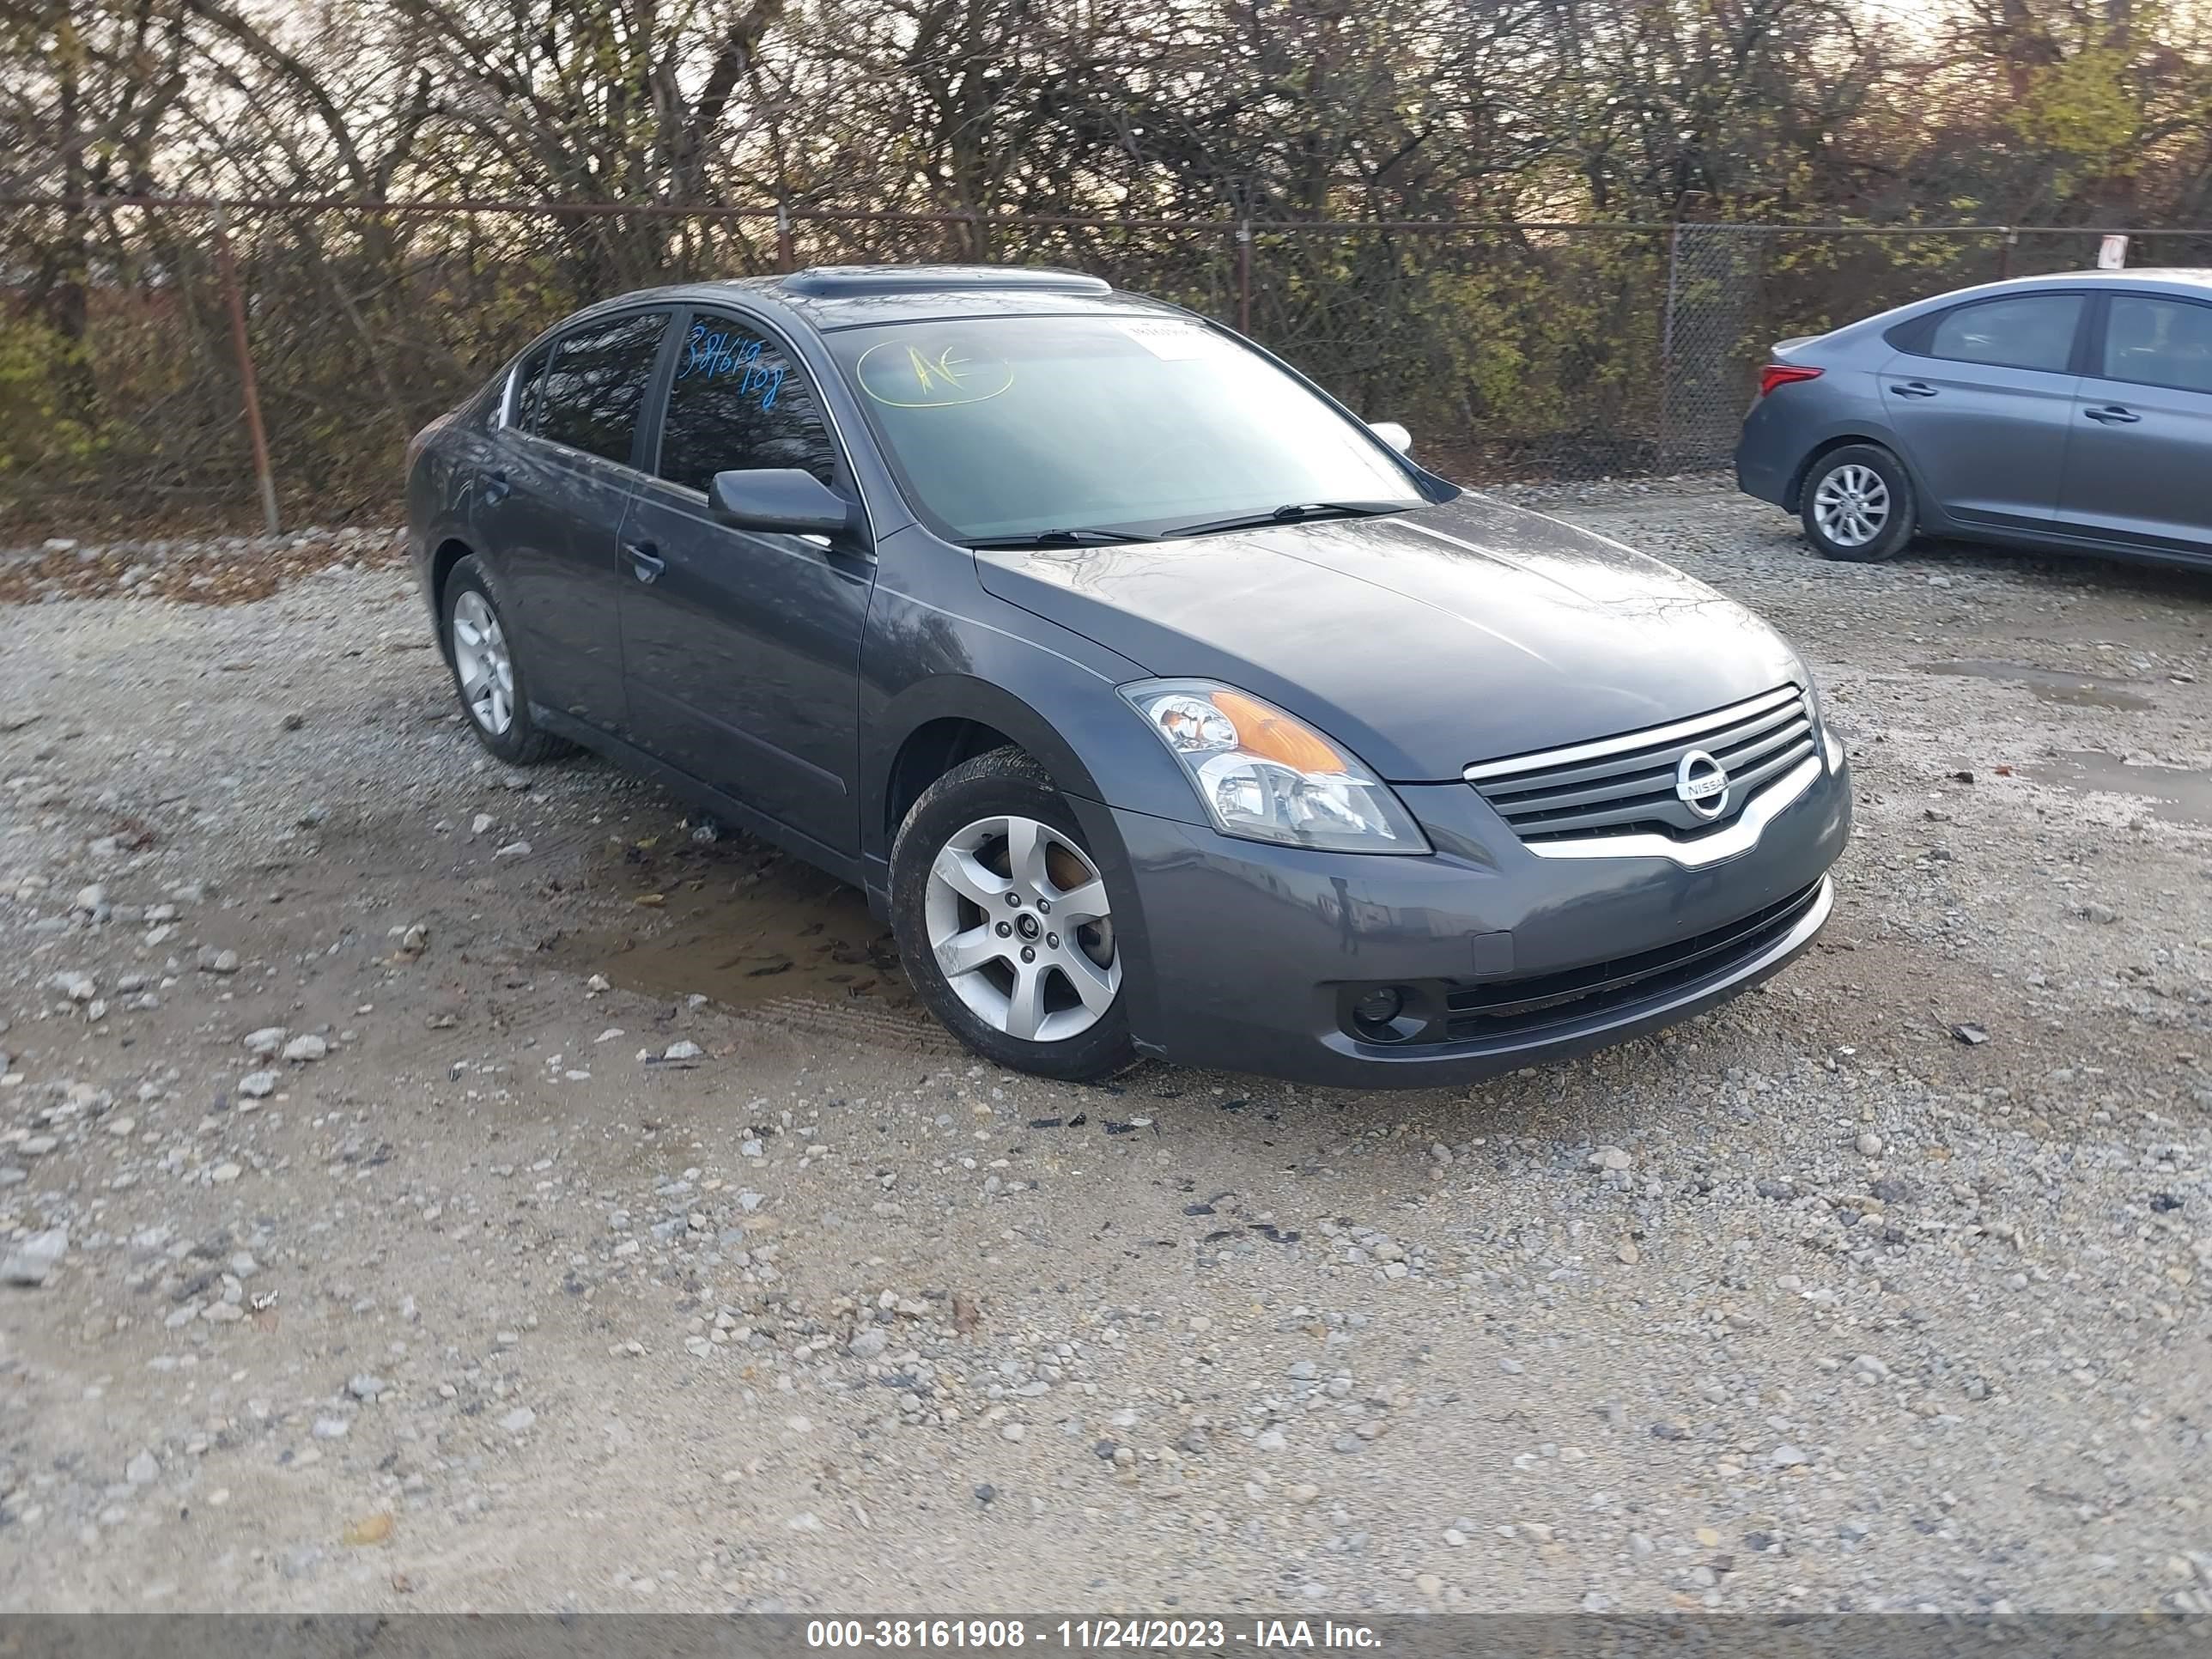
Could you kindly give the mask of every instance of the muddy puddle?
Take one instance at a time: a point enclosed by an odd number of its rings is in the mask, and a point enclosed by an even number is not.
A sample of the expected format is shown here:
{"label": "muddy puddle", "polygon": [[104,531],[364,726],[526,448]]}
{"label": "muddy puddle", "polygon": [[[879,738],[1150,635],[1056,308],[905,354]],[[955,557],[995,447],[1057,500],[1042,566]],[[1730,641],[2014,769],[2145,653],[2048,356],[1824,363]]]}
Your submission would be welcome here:
{"label": "muddy puddle", "polygon": [[2130,681],[2046,669],[2030,665],[1996,659],[1963,659],[1919,664],[1920,672],[1932,675],[1981,678],[2019,684],[2027,686],[2033,696],[2052,702],[2126,711],[2148,711],[2157,706]]}
{"label": "muddy puddle", "polygon": [[2130,763],[2102,751],[2072,751],[2057,754],[2049,763],[2021,768],[2021,775],[2037,781],[2081,793],[2108,793],[2148,799],[2153,815],[2167,822],[2212,826],[2212,773]]}
{"label": "muddy puddle", "polygon": [[742,1008],[794,997],[837,1005],[863,1000],[871,1011],[905,1010],[916,1005],[886,927],[872,918],[860,892],[761,842],[726,831],[718,842],[697,842],[680,826],[659,835],[608,842],[592,868],[591,889],[628,907],[631,915],[605,927],[563,934],[545,951],[550,959],[579,974],[599,973],[623,988],[667,999],[700,994],[725,1006]]}

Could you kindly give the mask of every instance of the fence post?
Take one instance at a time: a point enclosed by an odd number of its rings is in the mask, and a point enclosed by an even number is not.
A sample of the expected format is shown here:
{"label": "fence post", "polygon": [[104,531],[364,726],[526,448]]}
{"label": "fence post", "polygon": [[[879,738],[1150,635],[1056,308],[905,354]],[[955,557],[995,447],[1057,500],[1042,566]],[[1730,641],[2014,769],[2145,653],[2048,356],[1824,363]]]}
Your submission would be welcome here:
{"label": "fence post", "polygon": [[1251,329],[1252,232],[1249,219],[1240,217],[1234,229],[1236,276],[1237,294],[1237,329],[1240,333],[1249,336]]}
{"label": "fence post", "polygon": [[780,198],[777,204],[775,216],[775,230],[779,270],[786,274],[795,270],[795,255],[788,205]]}
{"label": "fence post", "polygon": [[231,327],[233,346],[240,377],[243,409],[250,439],[266,532],[274,537],[281,532],[280,519],[265,431],[259,403],[255,370],[250,349],[244,302],[228,234],[226,216],[219,207],[212,221],[215,250]]}
{"label": "fence post", "polygon": [[1655,467],[1663,474],[1667,465],[1671,437],[1671,412],[1677,302],[1679,286],[1681,222],[1677,218],[1670,228],[1668,252],[1668,271],[1662,321],[1660,400],[1654,457]]}
{"label": "fence post", "polygon": [[2002,233],[1999,244],[1997,280],[2008,280],[2011,275],[2012,251],[2018,240],[2018,233],[2014,228],[2005,227]]}

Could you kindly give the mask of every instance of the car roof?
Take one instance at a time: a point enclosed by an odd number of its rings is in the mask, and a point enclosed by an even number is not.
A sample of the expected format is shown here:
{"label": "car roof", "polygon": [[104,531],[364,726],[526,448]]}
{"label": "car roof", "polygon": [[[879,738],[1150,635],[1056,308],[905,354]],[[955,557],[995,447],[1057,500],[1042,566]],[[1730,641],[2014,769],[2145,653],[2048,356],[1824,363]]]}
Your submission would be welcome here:
{"label": "car roof", "polygon": [[2212,299],[2212,268],[2140,266],[2118,270],[2094,270],[2027,276],[1954,289],[1896,306],[1840,325],[1818,338],[1853,339],[1881,335],[1899,325],[1967,301],[2051,290],[2080,291],[2108,289],[2137,292],[2165,293]]}
{"label": "car roof", "polygon": [[2096,269],[2020,277],[1981,286],[1995,290],[2048,287],[2115,286],[2157,287],[2203,289],[2212,289],[2212,268],[2138,266],[2113,270]]}
{"label": "car roof", "polygon": [[871,325],[995,315],[1144,314],[1189,315],[1182,307],[1147,296],[1116,291],[1101,278],[1058,268],[1027,265],[895,265],[811,267],[793,273],[677,284],[622,295],[586,308],[563,323],[603,310],[658,301],[704,306],[738,300],[823,332]]}

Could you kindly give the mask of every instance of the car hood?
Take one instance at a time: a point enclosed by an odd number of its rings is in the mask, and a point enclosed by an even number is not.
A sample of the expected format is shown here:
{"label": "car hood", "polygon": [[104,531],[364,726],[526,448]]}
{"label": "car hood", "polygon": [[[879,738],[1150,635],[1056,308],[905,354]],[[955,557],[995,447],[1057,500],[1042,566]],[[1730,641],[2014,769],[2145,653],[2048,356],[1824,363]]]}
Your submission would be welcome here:
{"label": "car hood", "polygon": [[1613,540],[1477,495],[1385,519],[1321,521],[1158,543],[976,553],[980,579],[991,593],[1089,638],[1160,676],[1213,678],[1270,700],[1349,746],[1386,781],[1455,780],[1467,764],[1629,732],[1716,708],[1802,676],[1793,650],[1764,622],[1708,586]]}

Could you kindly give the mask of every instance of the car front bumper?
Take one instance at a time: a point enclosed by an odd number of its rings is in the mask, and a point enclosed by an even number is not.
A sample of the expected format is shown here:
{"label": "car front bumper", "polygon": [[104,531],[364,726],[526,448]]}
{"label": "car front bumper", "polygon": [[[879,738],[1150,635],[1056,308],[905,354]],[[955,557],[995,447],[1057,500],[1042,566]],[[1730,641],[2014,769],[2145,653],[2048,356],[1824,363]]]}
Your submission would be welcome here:
{"label": "car front bumper", "polygon": [[[1695,868],[1663,856],[1544,858],[1518,841],[1468,785],[1400,787],[1435,850],[1425,857],[1328,854],[1223,837],[1208,827],[1085,804],[1094,848],[1109,830],[1123,854],[1114,909],[1125,944],[1132,1032],[1141,1052],[1174,1061],[1348,1087],[1455,1086],[1626,1041],[1703,1012],[1777,972],[1810,945],[1834,904],[1829,871],[1848,839],[1851,815],[1849,766],[1829,736],[1814,780],[1767,821],[1746,851]],[[1363,991],[1388,985],[1409,993],[1398,1039],[1370,1042],[1346,1012]]]}

